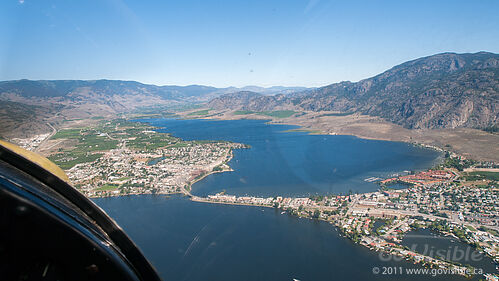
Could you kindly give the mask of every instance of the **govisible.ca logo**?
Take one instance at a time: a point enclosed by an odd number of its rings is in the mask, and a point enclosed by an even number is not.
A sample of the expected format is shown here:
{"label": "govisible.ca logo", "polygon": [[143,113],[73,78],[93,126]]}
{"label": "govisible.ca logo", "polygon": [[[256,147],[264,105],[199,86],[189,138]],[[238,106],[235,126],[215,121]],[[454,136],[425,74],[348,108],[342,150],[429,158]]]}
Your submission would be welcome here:
{"label": "govisible.ca logo", "polygon": [[479,268],[443,268],[409,268],[393,266],[384,266],[380,267],[373,267],[371,272],[375,275],[426,275],[430,275],[434,277],[440,275],[463,275],[467,276],[474,275],[483,275],[484,273],[483,269]]}
{"label": "govisible.ca logo", "polygon": [[[462,249],[458,246],[452,246],[445,249],[438,249],[433,246],[426,244],[413,244],[409,249],[409,251],[418,255],[423,256],[449,261],[458,262],[462,263],[466,262],[475,261],[473,262],[481,261],[484,257],[481,253],[477,251],[470,247],[466,247],[466,249]],[[382,261],[400,261],[406,258],[404,256],[392,255],[383,252],[379,252],[379,259]]]}

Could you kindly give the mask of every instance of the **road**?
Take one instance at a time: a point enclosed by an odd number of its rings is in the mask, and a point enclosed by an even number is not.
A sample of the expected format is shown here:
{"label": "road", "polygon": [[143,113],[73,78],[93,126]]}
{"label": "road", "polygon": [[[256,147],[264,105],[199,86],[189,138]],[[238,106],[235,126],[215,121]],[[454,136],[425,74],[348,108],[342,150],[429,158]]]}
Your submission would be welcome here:
{"label": "road", "polygon": [[38,152],[41,147],[52,137],[57,133],[57,131],[51,124],[47,122],[46,124],[52,129],[52,132],[42,141],[40,143],[34,150],[34,152]]}

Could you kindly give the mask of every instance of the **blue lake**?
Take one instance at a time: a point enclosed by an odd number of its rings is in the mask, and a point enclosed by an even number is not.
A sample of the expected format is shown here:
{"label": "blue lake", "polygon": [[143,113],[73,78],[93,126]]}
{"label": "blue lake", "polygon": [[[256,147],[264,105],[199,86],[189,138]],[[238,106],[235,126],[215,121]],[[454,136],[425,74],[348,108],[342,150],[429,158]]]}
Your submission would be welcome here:
{"label": "blue lake", "polygon": [[350,136],[312,135],[302,132],[284,132],[297,127],[286,125],[271,125],[261,120],[235,120],[227,121],[159,119],[141,120],[159,128],[159,130],[187,140],[225,140],[247,144],[252,148],[235,150],[234,158],[228,163],[235,171],[212,175],[193,185],[192,193],[201,196],[212,194],[225,190],[230,194],[239,195],[270,196],[282,195],[291,196],[307,196],[313,194],[345,194],[349,192],[366,192],[378,190],[376,183],[364,181],[370,177],[384,177],[407,170],[419,170],[429,168],[439,159],[441,153],[404,143],[383,141],[366,140]]}
{"label": "blue lake", "polygon": [[[372,274],[373,267],[419,267],[403,261],[384,261],[379,255],[340,236],[335,227],[327,223],[294,217],[269,208],[222,205],[193,202],[181,196],[144,195],[138,196],[93,199],[97,204],[110,214],[141,248],[165,280],[298,280],[467,280],[458,276],[398,275]],[[187,140],[225,140],[249,144],[251,148],[234,151],[234,157],[229,164],[235,171],[211,175],[192,186],[195,195],[212,194],[226,189],[228,194],[264,196],[280,195],[297,196],[319,194],[375,191],[379,186],[363,180],[370,177],[382,177],[408,170],[418,170],[430,167],[439,159],[440,153],[402,143],[366,140],[348,136],[332,136],[310,135],[299,132],[283,132],[296,127],[279,125],[268,125],[264,121],[250,120],[222,121],[158,119],[142,120],[160,128],[159,130]]]}
{"label": "blue lake", "polygon": [[328,223],[295,217],[270,208],[210,204],[194,202],[179,196],[141,195],[135,196],[92,199],[100,206],[119,224],[140,248],[156,268],[164,280],[182,280],[197,281],[214,280],[221,281],[246,280],[293,281],[293,278],[304,281],[313,280],[403,280],[470,280],[456,275],[393,275],[373,274],[373,267],[421,268],[405,261],[386,261],[377,253],[355,244],[348,239],[340,236],[335,227]]}

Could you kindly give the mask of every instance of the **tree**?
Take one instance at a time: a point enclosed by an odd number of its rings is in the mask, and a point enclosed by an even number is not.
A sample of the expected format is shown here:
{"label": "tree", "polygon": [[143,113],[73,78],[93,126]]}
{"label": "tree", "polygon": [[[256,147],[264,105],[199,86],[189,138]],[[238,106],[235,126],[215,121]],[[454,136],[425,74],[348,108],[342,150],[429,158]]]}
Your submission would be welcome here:
{"label": "tree", "polygon": [[315,219],[319,218],[321,213],[320,210],[316,209],[313,214],[313,218],[317,218]]}

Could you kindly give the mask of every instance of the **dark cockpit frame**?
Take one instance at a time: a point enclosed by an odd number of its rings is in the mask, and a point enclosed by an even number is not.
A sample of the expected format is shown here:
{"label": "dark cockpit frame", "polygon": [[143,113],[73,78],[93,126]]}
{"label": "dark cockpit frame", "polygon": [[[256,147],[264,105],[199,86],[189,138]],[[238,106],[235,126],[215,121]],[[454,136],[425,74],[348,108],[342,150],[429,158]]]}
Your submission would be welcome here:
{"label": "dark cockpit frame", "polygon": [[118,225],[101,209],[66,182],[33,162],[9,149],[0,145],[0,280],[160,280],[155,270],[137,247]]}

